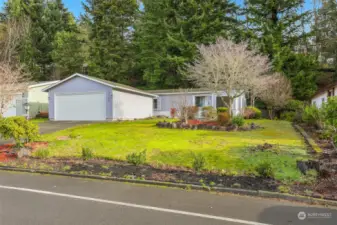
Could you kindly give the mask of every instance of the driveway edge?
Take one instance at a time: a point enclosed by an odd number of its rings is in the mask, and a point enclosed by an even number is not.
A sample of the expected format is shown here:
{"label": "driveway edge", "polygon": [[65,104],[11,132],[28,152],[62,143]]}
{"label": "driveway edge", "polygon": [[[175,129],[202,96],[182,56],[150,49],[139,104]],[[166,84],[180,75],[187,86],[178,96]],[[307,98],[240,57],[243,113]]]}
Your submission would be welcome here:
{"label": "driveway edge", "polygon": [[176,183],[155,181],[147,180],[142,180],[130,179],[114,177],[110,177],[94,175],[90,175],[74,174],[62,172],[47,171],[41,170],[35,170],[19,168],[11,167],[0,166],[0,170],[6,171],[35,173],[51,175],[55,175],[71,177],[80,178],[85,178],[101,180],[105,180],[123,182],[139,184],[159,186],[170,187],[178,188],[183,189],[200,190],[205,191],[213,191],[221,193],[230,193],[242,195],[252,196],[266,198],[274,198],[291,201],[299,202],[309,204],[315,204],[327,206],[332,206],[337,207],[337,201],[334,201],[316,198],[310,197],[293,195],[274,192],[263,191],[259,190],[258,191],[252,190],[231,188],[219,187],[211,187],[207,186],[195,185],[183,183]]}

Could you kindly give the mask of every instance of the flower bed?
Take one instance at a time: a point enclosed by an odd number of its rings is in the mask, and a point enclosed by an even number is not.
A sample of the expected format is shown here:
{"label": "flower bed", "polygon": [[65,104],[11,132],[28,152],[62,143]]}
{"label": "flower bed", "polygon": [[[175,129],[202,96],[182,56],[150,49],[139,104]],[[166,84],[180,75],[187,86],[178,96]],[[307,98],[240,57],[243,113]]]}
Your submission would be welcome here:
{"label": "flower bed", "polygon": [[156,125],[157,127],[162,128],[181,129],[202,130],[226,131],[246,131],[258,129],[264,128],[254,123],[240,127],[239,127],[235,125],[231,125],[223,126],[219,125],[217,121],[206,121],[194,120],[190,120],[186,123],[180,121],[176,122],[168,122],[164,120],[163,122],[158,122]]}
{"label": "flower bed", "polygon": [[7,161],[14,160],[18,158],[20,154],[20,151],[24,151],[25,152],[24,155],[40,148],[47,147],[49,143],[45,142],[31,142],[33,143],[29,143],[25,144],[25,147],[20,149],[16,149],[14,144],[5,144],[0,146],[0,161]]}

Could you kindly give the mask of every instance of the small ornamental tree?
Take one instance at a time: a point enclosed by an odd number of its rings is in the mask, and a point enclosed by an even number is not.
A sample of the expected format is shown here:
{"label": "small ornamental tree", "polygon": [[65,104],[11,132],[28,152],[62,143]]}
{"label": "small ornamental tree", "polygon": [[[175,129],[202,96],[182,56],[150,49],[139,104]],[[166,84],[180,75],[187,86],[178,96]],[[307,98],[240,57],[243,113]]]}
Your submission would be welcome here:
{"label": "small ornamental tree", "polygon": [[[257,80],[269,71],[270,67],[270,63],[268,57],[260,54],[254,49],[249,49],[247,43],[241,43],[237,44],[232,41],[221,38],[218,38],[215,44],[209,45],[199,45],[198,49],[201,56],[191,64],[186,65],[187,78],[193,82],[197,86],[205,88],[208,88],[221,97],[225,105],[228,107],[228,112],[232,115],[232,107],[234,99],[251,90],[251,80]],[[228,95],[225,97],[221,96],[224,91]],[[229,101],[224,101],[228,97]]]}
{"label": "small ornamental tree", "polygon": [[275,109],[284,107],[291,99],[292,95],[292,90],[290,81],[283,75],[278,73],[275,73],[269,81],[268,84],[268,88],[264,89],[266,90],[260,94],[260,98],[267,106],[270,119],[274,119],[274,111]]}
{"label": "small ornamental tree", "polygon": [[186,123],[188,123],[188,120],[190,116],[191,115],[195,113],[196,113],[195,110],[196,107],[193,106],[193,104],[189,99],[188,95],[189,89],[179,89],[178,92],[183,94],[178,96],[176,101],[173,102],[173,106],[172,107],[176,109],[177,116]]}
{"label": "small ornamental tree", "polygon": [[27,90],[28,86],[28,83],[26,77],[25,77],[20,69],[13,68],[7,63],[0,62],[0,117],[4,116],[3,115],[8,109],[15,96],[20,95]]}

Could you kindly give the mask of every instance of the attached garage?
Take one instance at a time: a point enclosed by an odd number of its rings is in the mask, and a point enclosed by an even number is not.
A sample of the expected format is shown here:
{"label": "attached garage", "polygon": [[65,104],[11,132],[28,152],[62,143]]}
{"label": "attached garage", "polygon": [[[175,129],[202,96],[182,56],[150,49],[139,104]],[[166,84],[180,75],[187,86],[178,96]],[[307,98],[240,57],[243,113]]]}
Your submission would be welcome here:
{"label": "attached garage", "polygon": [[157,97],[157,96],[135,88],[128,86],[80,74],[75,74],[58,83],[43,90],[49,93],[49,119],[56,121],[108,121],[121,119],[121,120],[146,118],[153,115],[153,98]]}

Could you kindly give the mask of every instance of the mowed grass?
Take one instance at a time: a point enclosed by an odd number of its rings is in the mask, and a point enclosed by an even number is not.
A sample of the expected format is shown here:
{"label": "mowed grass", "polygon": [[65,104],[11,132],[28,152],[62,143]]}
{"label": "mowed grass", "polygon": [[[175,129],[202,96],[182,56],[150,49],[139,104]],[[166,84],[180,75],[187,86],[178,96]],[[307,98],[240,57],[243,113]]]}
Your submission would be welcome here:
{"label": "mowed grass", "polygon": [[[300,135],[295,131],[290,123],[285,121],[256,120],[250,121],[265,127],[265,129],[241,132],[227,132],[203,130],[190,130],[168,129],[158,128],[155,126],[156,120],[139,121],[112,123],[93,124],[75,127],[70,129],[42,136],[42,139],[50,142],[49,149],[53,157],[81,157],[82,147],[88,147],[94,150],[95,157],[110,159],[125,160],[127,155],[133,152],[139,152],[147,149],[147,162],[155,166],[166,165],[174,166],[191,167],[193,159],[192,153],[200,153],[204,155],[206,159],[206,169],[220,171],[225,174],[238,175],[254,173],[256,166],[260,163],[266,161],[271,162],[276,171],[275,178],[293,180],[297,179],[301,176],[299,171],[296,168],[296,159],[308,158],[304,141]],[[265,143],[269,143],[274,145],[274,151],[252,151],[252,148]],[[57,140],[64,136],[78,137],[66,140]]]}

